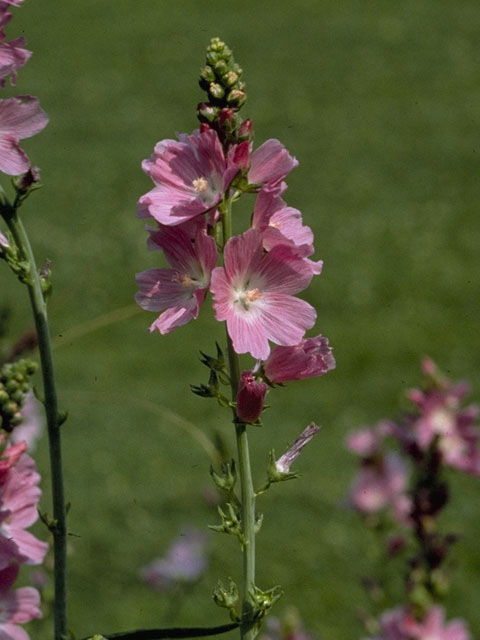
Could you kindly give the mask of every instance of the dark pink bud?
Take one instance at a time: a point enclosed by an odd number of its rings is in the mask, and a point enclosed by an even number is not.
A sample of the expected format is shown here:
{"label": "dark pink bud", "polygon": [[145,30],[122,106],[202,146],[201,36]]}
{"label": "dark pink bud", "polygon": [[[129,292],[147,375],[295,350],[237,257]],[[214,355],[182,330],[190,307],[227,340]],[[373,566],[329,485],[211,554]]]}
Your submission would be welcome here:
{"label": "dark pink bud", "polygon": [[201,123],[200,126],[200,132],[203,133],[211,129],[211,126],[207,123]]}
{"label": "dark pink bud", "polygon": [[237,416],[240,422],[252,423],[258,420],[263,410],[265,397],[267,390],[267,386],[265,383],[256,381],[251,371],[244,371],[241,376],[237,397],[237,409],[236,407]]}
{"label": "dark pink bud", "polygon": [[232,123],[234,118],[234,110],[230,108],[222,108],[220,111],[219,115],[219,119],[221,126],[225,126],[226,123]]}
{"label": "dark pink bud", "polygon": [[233,155],[233,163],[238,166],[245,171],[248,168],[250,156],[250,143],[247,141],[245,141],[240,143],[235,147]]}

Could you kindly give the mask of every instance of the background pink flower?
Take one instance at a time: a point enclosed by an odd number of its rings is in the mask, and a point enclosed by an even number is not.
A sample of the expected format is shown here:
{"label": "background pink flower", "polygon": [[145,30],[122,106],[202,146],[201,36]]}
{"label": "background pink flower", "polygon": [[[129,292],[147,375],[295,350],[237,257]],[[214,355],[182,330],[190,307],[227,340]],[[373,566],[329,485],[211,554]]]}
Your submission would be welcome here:
{"label": "background pink flower", "polygon": [[171,545],[164,556],[155,560],[140,570],[141,577],[154,588],[161,590],[171,588],[180,583],[187,583],[196,581],[206,569],[208,565],[207,548],[207,536],[202,532],[195,529],[185,529]]}

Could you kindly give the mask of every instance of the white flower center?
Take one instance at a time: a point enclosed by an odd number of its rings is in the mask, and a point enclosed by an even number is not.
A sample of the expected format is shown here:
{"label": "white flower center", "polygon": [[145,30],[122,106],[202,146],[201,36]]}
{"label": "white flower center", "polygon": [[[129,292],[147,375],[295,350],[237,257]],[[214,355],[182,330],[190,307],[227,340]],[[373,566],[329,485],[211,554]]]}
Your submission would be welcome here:
{"label": "white flower center", "polygon": [[200,177],[193,180],[192,185],[196,193],[197,193],[202,195],[206,193],[208,189],[208,184],[207,180],[203,177]]}
{"label": "white flower center", "polygon": [[261,291],[257,288],[252,288],[254,289],[249,289],[238,291],[236,296],[234,302],[239,302],[245,310],[249,309],[250,305],[258,300],[262,297]]}

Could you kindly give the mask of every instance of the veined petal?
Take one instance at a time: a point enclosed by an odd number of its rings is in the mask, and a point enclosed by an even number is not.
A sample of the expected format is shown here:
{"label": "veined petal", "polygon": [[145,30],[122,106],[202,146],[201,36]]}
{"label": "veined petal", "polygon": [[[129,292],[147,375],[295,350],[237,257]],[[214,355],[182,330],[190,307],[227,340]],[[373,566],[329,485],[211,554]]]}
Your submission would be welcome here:
{"label": "veined petal", "polygon": [[316,311],[310,304],[305,301],[295,297],[281,294],[271,294],[269,293],[265,295],[265,307],[262,309],[261,320],[268,339],[279,345],[286,346],[292,346],[298,344],[302,339],[306,331],[314,326],[316,319]]}
{"label": "veined petal", "polygon": [[0,100],[0,134],[8,135],[17,139],[22,139],[30,137],[42,130],[48,124],[48,116],[40,107],[38,99],[29,95],[25,95],[2,100]]}

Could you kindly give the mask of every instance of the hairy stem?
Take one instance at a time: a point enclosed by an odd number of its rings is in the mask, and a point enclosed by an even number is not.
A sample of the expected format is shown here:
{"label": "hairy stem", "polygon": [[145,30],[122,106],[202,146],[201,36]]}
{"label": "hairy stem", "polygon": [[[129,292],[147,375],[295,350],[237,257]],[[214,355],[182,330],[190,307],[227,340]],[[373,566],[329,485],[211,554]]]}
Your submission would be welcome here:
{"label": "hairy stem", "polygon": [[53,508],[53,521],[50,527],[54,541],[54,586],[55,592],[54,615],[55,640],[62,640],[67,637],[66,602],[66,513],[63,480],[60,425],[61,421],[58,413],[58,409],[54,370],[46,305],[38,272],[28,236],[15,208],[2,207],[2,212],[23,259],[29,266],[29,273],[26,279],[37,335],[40,357],[43,382],[44,402],[48,431]]}

